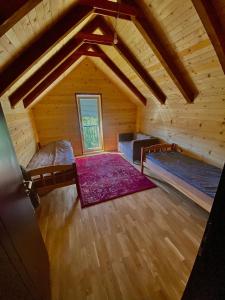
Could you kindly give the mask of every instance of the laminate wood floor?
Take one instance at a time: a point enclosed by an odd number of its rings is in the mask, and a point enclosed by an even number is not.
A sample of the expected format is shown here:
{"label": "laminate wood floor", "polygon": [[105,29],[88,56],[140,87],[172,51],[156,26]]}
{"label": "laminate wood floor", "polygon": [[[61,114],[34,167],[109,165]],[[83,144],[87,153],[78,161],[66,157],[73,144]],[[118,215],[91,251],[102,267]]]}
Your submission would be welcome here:
{"label": "laminate wood floor", "polygon": [[198,250],[207,220],[208,214],[191,201],[181,196],[172,189],[167,192],[160,187],[120,198],[90,207],[82,210],[79,202],[76,198],[76,191],[74,185],[53,191],[41,199],[41,205],[38,212],[38,218],[41,230],[50,258],[52,290],[52,300],[134,300],[180,300]]}

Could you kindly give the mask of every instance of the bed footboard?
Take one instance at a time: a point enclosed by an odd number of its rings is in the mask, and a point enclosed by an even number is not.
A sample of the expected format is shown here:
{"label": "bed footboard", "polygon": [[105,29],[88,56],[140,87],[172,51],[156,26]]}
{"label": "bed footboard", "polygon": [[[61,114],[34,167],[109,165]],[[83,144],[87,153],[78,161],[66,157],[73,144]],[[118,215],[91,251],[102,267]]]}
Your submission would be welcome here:
{"label": "bed footboard", "polygon": [[172,151],[179,152],[177,151],[182,152],[182,150],[178,145],[174,143],[170,144],[166,144],[167,143],[163,144],[157,144],[147,147],[142,147],[141,152],[141,173],[143,174],[144,167],[144,163],[146,158],[146,154],[148,153],[165,152],[170,152]]}
{"label": "bed footboard", "polygon": [[33,182],[34,187],[39,195],[42,195],[56,188],[69,185],[74,184],[77,182],[77,177],[76,164],[74,163],[70,165],[55,165],[43,167],[27,171],[28,176],[30,176]]}

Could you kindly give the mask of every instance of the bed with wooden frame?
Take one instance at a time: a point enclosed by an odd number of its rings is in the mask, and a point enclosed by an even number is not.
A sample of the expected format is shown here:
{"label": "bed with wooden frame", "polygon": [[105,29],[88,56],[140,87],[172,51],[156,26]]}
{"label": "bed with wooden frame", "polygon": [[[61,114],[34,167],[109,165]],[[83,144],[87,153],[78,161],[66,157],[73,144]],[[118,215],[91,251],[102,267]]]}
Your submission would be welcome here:
{"label": "bed with wooden frame", "polygon": [[39,146],[39,150],[37,152],[33,157],[26,168],[27,175],[31,178],[34,187],[39,195],[42,195],[56,188],[57,188],[74,184],[77,182],[77,173],[74,155],[71,143],[68,141],[63,140],[50,143],[42,147]]}
{"label": "bed with wooden frame", "polygon": [[141,172],[143,173],[145,167],[146,167],[157,176],[170,184],[187,196],[208,212],[210,212],[221,174],[222,170],[218,168],[181,153],[182,149],[176,144],[158,144],[142,148],[141,161]]}

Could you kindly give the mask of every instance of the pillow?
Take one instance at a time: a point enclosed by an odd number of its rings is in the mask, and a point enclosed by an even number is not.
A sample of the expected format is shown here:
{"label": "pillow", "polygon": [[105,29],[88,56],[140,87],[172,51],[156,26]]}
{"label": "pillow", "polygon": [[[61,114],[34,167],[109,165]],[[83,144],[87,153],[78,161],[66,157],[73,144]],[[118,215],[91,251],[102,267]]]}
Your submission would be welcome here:
{"label": "pillow", "polygon": [[138,140],[148,139],[151,138],[149,135],[147,135],[140,133],[136,133],[135,135],[135,139]]}

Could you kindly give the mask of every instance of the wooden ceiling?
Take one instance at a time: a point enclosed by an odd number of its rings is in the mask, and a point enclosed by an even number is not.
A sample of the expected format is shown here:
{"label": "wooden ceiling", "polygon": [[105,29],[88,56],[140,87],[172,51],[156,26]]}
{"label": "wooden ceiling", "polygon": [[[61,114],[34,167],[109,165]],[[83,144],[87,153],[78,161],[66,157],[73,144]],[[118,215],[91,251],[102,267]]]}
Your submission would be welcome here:
{"label": "wooden ceiling", "polygon": [[[124,32],[118,28],[117,44],[113,43],[115,16],[119,19],[120,25],[125,24],[141,35],[149,52],[149,56],[154,55],[163,67],[185,100],[189,103],[193,102],[198,93],[198,89],[189,75],[185,66],[176,52],[167,34],[153,14],[147,12],[145,1],[124,0],[119,3],[105,0],[55,1],[48,0],[38,1],[13,0],[7,1],[0,0],[1,11],[0,16],[0,31],[1,35],[0,46],[0,96],[7,92],[12,106],[23,100],[25,107],[29,105],[48,88],[61,75],[82,56],[94,56],[99,58],[118,76],[143,104],[146,104],[146,98],[139,89],[118,65],[120,59],[124,59],[134,73],[142,82],[148,90],[149,94],[153,95],[161,104],[165,103],[167,97],[159,82],[152,77],[150,70],[146,69],[145,65],[135,53],[135,49],[131,50],[129,42],[132,37],[124,38]],[[225,38],[224,29],[220,22],[222,17],[219,11],[219,6],[214,5],[212,0],[207,1],[201,0],[192,0],[213,45],[224,71],[225,69]],[[116,52],[113,59],[111,53]],[[97,29],[101,34],[96,34]]]}

